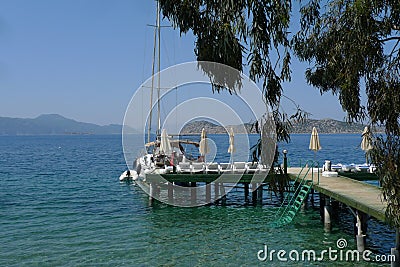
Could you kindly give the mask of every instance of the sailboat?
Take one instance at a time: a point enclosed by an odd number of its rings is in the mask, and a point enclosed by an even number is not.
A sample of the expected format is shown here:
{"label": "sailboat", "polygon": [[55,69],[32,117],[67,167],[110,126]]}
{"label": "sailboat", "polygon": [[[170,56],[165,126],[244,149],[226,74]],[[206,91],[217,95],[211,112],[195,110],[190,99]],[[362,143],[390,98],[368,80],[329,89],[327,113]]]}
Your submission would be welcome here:
{"label": "sailboat", "polygon": [[[122,181],[127,181],[132,180],[138,182],[146,182],[146,174],[154,174],[177,173],[177,163],[180,162],[184,163],[196,160],[195,157],[186,152],[183,145],[190,145],[197,148],[200,146],[199,142],[191,140],[181,140],[177,134],[170,136],[167,134],[166,129],[161,130],[161,117],[160,112],[161,108],[160,91],[160,38],[161,34],[160,17],[160,5],[157,0],[157,12],[154,36],[154,42],[151,86],[149,120],[147,127],[147,132],[146,137],[147,141],[145,145],[147,153],[133,161],[132,168],[125,171],[120,175],[119,180]],[[155,140],[151,140],[153,112],[152,105],[156,104],[157,110],[157,128],[155,138]],[[156,103],[153,102],[153,93],[156,89],[157,94]],[[155,75],[155,66],[157,66],[157,75]],[[178,136],[178,139],[170,139],[174,136]],[[157,80],[157,86],[155,86],[155,76]]]}
{"label": "sailboat", "polygon": [[[181,73],[179,82],[169,81],[171,72],[162,72],[163,78],[163,84],[161,88],[160,75],[160,7],[157,1],[157,17],[155,25],[152,76],[135,94],[128,107],[124,120],[124,126],[133,126],[140,125],[139,142],[135,143],[129,134],[123,134],[123,142],[125,161],[131,166],[118,178],[122,181],[132,180],[138,185],[152,198],[156,196],[165,203],[182,206],[203,205],[214,201],[206,197],[202,200],[193,196],[197,190],[209,196],[206,192],[211,185],[206,180],[213,179],[214,187],[220,189],[221,194],[215,189],[213,197],[217,200],[230,191],[243,175],[247,173],[253,184],[261,184],[268,173],[275,153],[263,153],[265,159],[263,163],[257,162],[249,162],[248,152],[250,149],[248,135],[234,135],[232,128],[229,140],[229,150],[224,153],[229,153],[232,160],[220,163],[214,162],[214,158],[205,156],[210,153],[207,143],[215,143],[208,139],[204,129],[198,139],[188,138],[184,140],[181,134],[168,134],[166,129],[162,129],[161,116],[161,89],[171,90],[192,81],[210,83],[210,78],[200,70],[201,74],[197,75],[199,71],[197,63],[179,64],[177,73]],[[263,122],[263,132],[265,143],[263,147],[265,151],[275,151],[275,126],[264,103],[261,90],[249,79],[242,79],[243,85],[247,87],[238,98],[247,108],[251,106],[252,117]],[[230,105],[220,105],[220,101],[210,101],[210,98],[199,97],[196,103],[203,103],[207,105],[214,105],[218,103],[218,113],[223,115],[232,114],[231,119],[236,119],[240,128],[237,132],[246,132],[243,121]],[[222,67],[220,63],[207,63],[212,69],[222,71],[223,75],[237,77],[237,71],[230,68]],[[145,152],[137,156],[133,155],[142,147],[144,142]],[[152,125],[153,116],[157,118],[155,132]],[[168,182],[165,174],[176,174],[171,175],[173,182]],[[205,111],[203,118],[215,118]],[[227,192],[224,187],[227,182],[230,186]],[[189,115],[186,121],[190,121],[194,116]],[[194,151],[195,156],[191,155],[188,151]],[[236,162],[232,162],[234,152]],[[188,68],[191,75],[186,75]],[[240,149],[246,153],[239,154]],[[163,85],[167,79],[167,85]],[[150,103],[146,101],[150,97]],[[189,174],[191,178],[186,179]]]}

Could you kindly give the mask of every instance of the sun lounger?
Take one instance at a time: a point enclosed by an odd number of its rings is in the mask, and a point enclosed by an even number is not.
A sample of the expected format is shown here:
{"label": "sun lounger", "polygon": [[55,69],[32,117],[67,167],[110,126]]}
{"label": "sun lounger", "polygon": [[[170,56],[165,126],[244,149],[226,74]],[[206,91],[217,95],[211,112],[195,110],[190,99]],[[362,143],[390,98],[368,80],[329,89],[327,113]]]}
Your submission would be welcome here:
{"label": "sun lounger", "polygon": [[359,164],[358,166],[357,164],[355,168],[357,172],[368,172],[370,168],[370,165],[368,164]]}
{"label": "sun lounger", "polygon": [[177,172],[180,173],[191,173],[191,167],[189,162],[180,162],[177,167]]}
{"label": "sun lounger", "polygon": [[269,172],[270,168],[269,166],[269,168],[265,165],[259,164],[258,169],[259,167],[259,172],[261,173],[265,173]]}
{"label": "sun lounger", "polygon": [[200,173],[204,172],[205,169],[204,164],[204,163],[197,162],[193,162],[191,166],[192,166],[192,168],[191,172],[194,173]]}
{"label": "sun lounger", "polygon": [[222,163],[218,164],[220,165],[220,172],[225,173],[230,173],[232,171],[231,164],[229,163]]}
{"label": "sun lounger", "polygon": [[220,168],[218,163],[210,163],[206,164],[206,173],[220,173]]}
{"label": "sun lounger", "polygon": [[247,164],[247,173],[258,173],[260,171],[260,167],[258,163],[254,162],[255,163],[249,162]]}
{"label": "sun lounger", "polygon": [[247,170],[247,166],[246,162],[234,162],[233,167],[234,172],[237,173],[245,173]]}

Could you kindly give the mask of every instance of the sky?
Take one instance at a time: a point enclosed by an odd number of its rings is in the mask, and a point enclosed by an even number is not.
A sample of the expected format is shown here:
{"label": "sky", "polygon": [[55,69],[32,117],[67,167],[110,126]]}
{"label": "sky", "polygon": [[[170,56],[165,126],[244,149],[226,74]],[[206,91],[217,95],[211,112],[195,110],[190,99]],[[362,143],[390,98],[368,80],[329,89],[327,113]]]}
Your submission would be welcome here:
{"label": "sky", "polygon": [[[75,120],[103,125],[110,124],[122,124],[126,108],[135,91],[151,74],[151,67],[154,29],[147,24],[155,24],[155,2],[150,0],[120,0],[116,1],[106,0],[0,0],[0,117],[34,118],[42,114],[56,113]],[[292,72],[292,81],[285,84],[285,95],[293,100],[305,110],[312,114],[312,118],[331,118],[343,120],[345,116],[336,97],[328,93],[321,96],[318,90],[308,85],[304,78],[305,64],[294,62]],[[162,68],[189,61],[195,60],[194,49],[194,38],[190,33],[181,37],[178,31],[164,26],[161,40]],[[287,100],[283,109],[289,113],[295,108]],[[170,25],[169,21],[163,20],[162,25]]]}

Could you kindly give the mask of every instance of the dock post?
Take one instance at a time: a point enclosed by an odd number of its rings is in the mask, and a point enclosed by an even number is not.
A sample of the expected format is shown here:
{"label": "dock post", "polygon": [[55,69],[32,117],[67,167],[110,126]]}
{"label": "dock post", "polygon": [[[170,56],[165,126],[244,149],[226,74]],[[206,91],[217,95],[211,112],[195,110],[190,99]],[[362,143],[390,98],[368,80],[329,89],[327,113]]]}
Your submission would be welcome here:
{"label": "dock post", "polygon": [[288,166],[287,161],[287,155],[288,151],[286,150],[287,149],[283,150],[283,156],[284,154],[283,163],[284,174],[287,175],[287,170]]}
{"label": "dock post", "polygon": [[393,255],[395,259],[395,260],[391,262],[391,267],[400,267],[400,233],[400,229],[398,226],[396,229],[396,242],[395,247],[391,249],[391,255]]}
{"label": "dock post", "polygon": [[191,191],[191,204],[194,205],[197,203],[197,189],[196,185],[197,186],[196,182],[192,182],[190,183]]}
{"label": "dock post", "polygon": [[214,198],[216,203],[219,202],[219,193],[220,191],[219,184],[220,183],[216,182],[214,184],[214,193],[215,197]]}
{"label": "dock post", "polygon": [[331,216],[333,220],[338,219],[339,211],[340,207],[339,205],[339,201],[337,201],[333,199],[331,199]]}
{"label": "dock post", "polygon": [[357,245],[357,250],[360,252],[364,252],[365,248],[365,242],[366,238],[365,231],[366,227],[363,225],[366,224],[366,214],[358,210],[356,212],[356,221],[357,233],[356,237]]}
{"label": "dock post", "polygon": [[314,206],[314,195],[315,191],[312,187],[311,190],[311,202],[313,208]]}
{"label": "dock post", "polygon": [[150,183],[149,188],[149,206],[152,206],[154,202],[154,198],[153,197],[154,195],[155,185],[154,183]]}
{"label": "dock post", "polygon": [[155,185],[154,191],[154,195],[156,199],[159,199],[160,197],[161,188],[159,184],[157,182]]}
{"label": "dock post", "polygon": [[320,217],[321,221],[324,222],[324,207],[325,199],[325,195],[320,192],[319,193],[319,199]]}
{"label": "dock post", "polygon": [[244,193],[245,201],[248,201],[249,191],[249,183],[244,183]]}
{"label": "dock post", "polygon": [[306,196],[305,196],[303,201],[301,205],[301,210],[303,211],[307,209],[308,201],[309,197],[309,193],[307,193]]}
{"label": "dock post", "polygon": [[257,202],[257,189],[256,191],[257,186],[256,183],[252,183],[251,186],[252,184],[252,190],[251,188],[252,192],[252,201],[255,206]]}
{"label": "dock post", "polygon": [[257,195],[258,201],[258,203],[262,205],[263,191],[263,187],[262,183],[259,183],[258,186],[257,191],[258,191]]}
{"label": "dock post", "polygon": [[206,203],[209,204],[210,204],[211,200],[211,185],[208,181],[206,184]]}
{"label": "dock post", "polygon": [[331,232],[332,228],[331,219],[331,213],[330,198],[328,197],[325,198],[324,215],[324,228],[325,232]]}
{"label": "dock post", "polygon": [[173,201],[173,194],[174,196],[173,188],[173,184],[172,182],[168,182],[168,199],[169,203],[172,203]]}
{"label": "dock post", "polygon": [[225,206],[226,204],[226,198],[227,198],[224,185],[223,183],[220,183],[220,193],[222,197],[222,205]]}

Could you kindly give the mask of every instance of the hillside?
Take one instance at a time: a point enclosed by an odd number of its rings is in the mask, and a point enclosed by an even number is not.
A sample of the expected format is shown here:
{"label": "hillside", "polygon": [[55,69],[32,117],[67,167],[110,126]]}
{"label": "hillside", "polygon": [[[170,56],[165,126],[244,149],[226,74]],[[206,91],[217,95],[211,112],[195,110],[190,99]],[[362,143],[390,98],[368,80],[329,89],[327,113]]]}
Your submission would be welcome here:
{"label": "hillside", "polygon": [[[225,134],[226,132],[225,128],[223,126],[217,125],[208,121],[194,121],[189,123],[184,126],[181,132],[181,134],[197,133],[201,133],[202,129],[204,128],[208,134]],[[244,133],[243,128],[236,125],[228,125],[227,128],[229,129],[232,127],[235,133]],[[245,124],[245,127],[248,133],[251,129],[251,124]],[[252,132],[255,133],[254,129]]]}
{"label": "hillside", "polygon": [[48,135],[71,134],[121,134],[122,125],[110,125],[102,126],[90,123],[79,122],[71,119],[69,119],[57,114],[47,114],[45,115],[41,115],[34,119],[26,118],[18,118],[0,117],[0,135]]}
{"label": "hillside", "polygon": [[[121,134],[122,126],[114,124],[102,126],[90,123],[79,122],[62,116],[57,114],[45,114],[32,119],[0,117],[0,135],[50,135],[73,134]],[[351,124],[331,119],[321,119],[323,120],[308,119],[303,123],[293,124],[292,133],[311,133],[313,127],[316,127],[319,133],[360,133],[364,130],[364,125],[358,124]],[[208,121],[202,121],[194,121],[185,125],[181,132],[183,134],[194,133],[199,134],[204,127],[208,134],[226,134],[225,128]],[[228,130],[232,127],[235,133],[245,133],[242,128],[236,125],[227,125]],[[250,132],[251,124],[245,124],[245,128]],[[254,128],[250,133],[255,133]]]}
{"label": "hillside", "polygon": [[[312,119],[308,119],[303,123],[297,123],[293,125],[292,133],[311,133],[313,127],[316,127],[319,133],[362,133],[364,129],[365,125],[355,123],[351,124],[344,122],[331,119],[324,119],[318,120]],[[190,133],[201,133],[202,127],[210,134],[223,134],[227,132],[224,127],[215,124],[207,121],[194,121],[186,124],[181,133],[185,134]],[[233,128],[235,133],[244,133],[238,126],[227,126],[228,130],[231,127]],[[252,126],[249,124],[245,124],[245,127],[249,133]],[[253,129],[252,133],[256,132]]]}
{"label": "hillside", "polygon": [[350,124],[346,122],[329,119],[324,119],[318,120],[312,119],[308,119],[303,123],[298,123],[293,125],[292,133],[311,133],[313,127],[317,127],[318,133],[362,133],[364,129],[365,125],[354,123]]}

